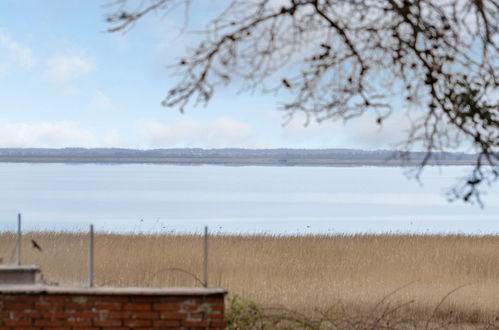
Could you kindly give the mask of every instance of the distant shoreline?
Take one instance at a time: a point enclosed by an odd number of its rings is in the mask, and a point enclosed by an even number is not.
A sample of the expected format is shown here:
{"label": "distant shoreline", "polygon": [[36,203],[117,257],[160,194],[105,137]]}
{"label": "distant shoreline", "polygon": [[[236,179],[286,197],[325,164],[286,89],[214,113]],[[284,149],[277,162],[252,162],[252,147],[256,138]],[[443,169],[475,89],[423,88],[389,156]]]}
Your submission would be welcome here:
{"label": "distant shoreline", "polygon": [[[372,151],[351,149],[241,149],[235,148],[213,149],[188,148],[143,150],[112,148],[98,148],[94,149],[76,148],[51,149],[37,148],[0,148],[0,163],[55,163],[92,164],[155,164],[178,165],[215,165],[238,166],[376,166],[416,166],[421,164],[428,154],[424,152],[415,152],[407,153],[391,150],[376,150]],[[475,165],[478,155],[461,153],[437,152],[439,153],[431,153],[426,162],[427,165],[445,165],[464,166]]]}
{"label": "distant shoreline", "polygon": [[[0,163],[36,163],[40,164],[47,163],[91,164],[147,164],[170,165],[212,165],[235,166],[275,166],[279,167],[302,166],[346,167],[353,166],[372,166],[391,167],[396,166],[400,167],[411,166],[416,166],[422,164],[420,159],[411,160],[389,159],[391,160],[381,159],[358,160],[352,159],[289,159],[285,161],[268,158],[142,158],[88,157],[0,157]],[[470,166],[476,163],[471,160],[429,160],[426,165],[457,166]]]}

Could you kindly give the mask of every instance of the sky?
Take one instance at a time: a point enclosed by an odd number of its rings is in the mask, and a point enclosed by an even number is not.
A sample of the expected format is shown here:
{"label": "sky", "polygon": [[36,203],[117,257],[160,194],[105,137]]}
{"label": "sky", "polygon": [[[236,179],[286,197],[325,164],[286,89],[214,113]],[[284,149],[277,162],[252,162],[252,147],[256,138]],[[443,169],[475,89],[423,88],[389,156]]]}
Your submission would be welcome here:
{"label": "sky", "polygon": [[373,125],[375,118],[365,116],[348,123],[336,122],[311,123],[306,127],[304,117],[297,116],[287,124],[279,105],[279,97],[257,93],[240,93],[237,86],[220,87],[208,106],[188,107],[183,115],[176,109],[162,107],[161,103],[167,91],[178,80],[167,67],[177,61],[186,48],[195,44],[196,36],[188,31],[202,28],[205,17],[212,15],[220,9],[214,1],[206,1],[191,12],[186,32],[183,15],[177,11],[167,15],[157,14],[147,17],[125,33],[108,33],[105,17],[110,11],[107,0],[1,0],[0,5],[0,147],[47,147],[51,148],[74,147],[118,147],[143,149],[189,147],[212,148],[240,147],[247,148],[347,148],[380,149],[393,147],[402,140],[406,121],[402,115],[393,115],[381,129]]}

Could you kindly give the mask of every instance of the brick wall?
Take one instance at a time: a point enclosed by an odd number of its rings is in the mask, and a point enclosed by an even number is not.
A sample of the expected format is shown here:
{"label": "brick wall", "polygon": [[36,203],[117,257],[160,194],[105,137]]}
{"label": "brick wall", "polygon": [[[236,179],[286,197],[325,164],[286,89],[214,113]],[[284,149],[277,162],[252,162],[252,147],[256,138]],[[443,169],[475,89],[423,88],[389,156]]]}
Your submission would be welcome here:
{"label": "brick wall", "polygon": [[225,291],[221,289],[176,288],[172,289],[128,288],[111,288],[81,289],[40,287],[0,287],[0,329],[121,329],[137,328],[174,329],[224,329],[224,299]]}

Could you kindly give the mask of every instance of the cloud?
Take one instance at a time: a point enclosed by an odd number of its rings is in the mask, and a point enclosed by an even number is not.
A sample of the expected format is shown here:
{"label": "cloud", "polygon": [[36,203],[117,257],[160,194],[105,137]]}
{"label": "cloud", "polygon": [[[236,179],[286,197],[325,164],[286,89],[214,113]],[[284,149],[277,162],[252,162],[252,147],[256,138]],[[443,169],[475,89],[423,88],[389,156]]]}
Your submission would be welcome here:
{"label": "cloud", "polygon": [[102,111],[111,110],[114,106],[110,99],[105,94],[100,91],[96,91],[93,97],[90,102],[89,106],[91,110]]}
{"label": "cloud", "polygon": [[26,70],[30,70],[34,64],[34,59],[30,48],[26,46],[21,44],[10,37],[7,33],[0,31],[0,47],[7,51],[6,52],[11,60],[19,65]]}
{"label": "cloud", "polygon": [[156,120],[146,119],[140,120],[138,124],[138,134],[140,139],[147,144],[148,147],[198,147],[213,148],[246,146],[251,133],[251,129],[249,125],[240,122],[226,117],[222,117],[212,121],[205,123],[199,121],[189,120],[182,120],[169,124],[164,123]]}
{"label": "cloud", "polygon": [[215,148],[233,147],[256,148],[337,148],[386,149],[395,147],[407,137],[407,130],[410,126],[410,122],[403,113],[396,113],[386,120],[381,127],[376,123],[376,115],[367,115],[351,120],[346,123],[341,122],[325,121],[320,124],[314,121],[310,122],[308,126],[304,126],[305,118],[298,116],[285,126],[281,126],[282,120],[271,112],[259,112],[259,121],[251,120],[240,121],[225,117],[221,117],[216,120],[205,122],[197,120],[178,120],[170,123],[157,120],[145,119],[139,121],[137,129],[139,140],[139,146],[147,148],[192,147]]}
{"label": "cloud", "polygon": [[0,62],[0,76],[2,76],[6,74],[10,70],[10,66],[9,64],[4,62]]}
{"label": "cloud", "polygon": [[55,55],[50,58],[47,63],[47,68],[45,72],[45,77],[50,81],[56,84],[61,85],[69,82],[74,79],[93,71],[95,67],[92,60],[78,55],[70,54],[64,55]]}
{"label": "cloud", "polygon": [[94,134],[89,131],[84,129],[73,123],[61,121],[59,122],[20,123],[11,123],[0,127],[0,147],[77,147],[95,147],[99,146],[98,140]]}
{"label": "cloud", "polygon": [[369,148],[378,147],[392,147],[402,142],[407,138],[411,125],[411,119],[404,113],[398,113],[392,115],[383,121],[381,126],[376,123],[376,118],[372,116],[365,116],[362,118],[354,119],[345,129],[351,129],[352,135],[352,139],[357,143],[365,146]]}
{"label": "cloud", "polygon": [[336,148],[340,147],[351,148],[376,149],[390,148],[395,147],[406,139],[411,123],[405,113],[395,113],[385,120],[381,126],[376,123],[376,116],[367,114],[350,120],[345,123],[341,121],[324,121],[320,123],[312,121],[306,126],[304,125],[306,121],[304,117],[297,116],[291,122],[284,126],[282,137],[284,144],[291,147],[305,147]]}
{"label": "cloud", "polygon": [[102,145],[106,147],[122,147],[125,145],[124,140],[122,136],[118,130],[114,129],[112,129],[112,130],[105,134],[102,139]]}

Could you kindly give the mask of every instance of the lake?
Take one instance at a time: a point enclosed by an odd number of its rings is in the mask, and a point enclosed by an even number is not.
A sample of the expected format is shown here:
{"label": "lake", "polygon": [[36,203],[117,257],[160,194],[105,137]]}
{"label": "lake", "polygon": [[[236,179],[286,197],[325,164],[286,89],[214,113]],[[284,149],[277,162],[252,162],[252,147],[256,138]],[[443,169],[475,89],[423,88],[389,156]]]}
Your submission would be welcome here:
{"label": "lake", "polygon": [[499,234],[499,185],[489,188],[483,197],[485,208],[460,202],[449,203],[445,195],[446,191],[471,168],[454,166],[425,168],[421,184],[405,176],[406,169],[395,167],[277,167],[249,166],[237,167],[215,166],[134,165],[124,164],[117,165],[87,164],[69,165],[63,164],[0,164],[0,208],[1,230],[14,230],[18,211],[22,213],[24,230],[86,230],[92,222],[98,231],[127,232],[166,232],[170,233],[201,232],[206,224],[211,232],[232,233],[298,234],[409,233],[442,233]]}

